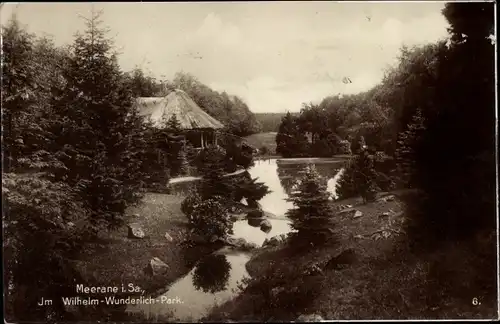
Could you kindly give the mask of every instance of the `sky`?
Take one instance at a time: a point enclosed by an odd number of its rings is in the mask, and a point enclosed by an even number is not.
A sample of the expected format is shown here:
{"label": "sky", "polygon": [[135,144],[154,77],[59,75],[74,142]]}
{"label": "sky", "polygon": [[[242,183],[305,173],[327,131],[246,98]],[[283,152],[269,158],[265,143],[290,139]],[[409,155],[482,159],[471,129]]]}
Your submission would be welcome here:
{"label": "sky", "polygon": [[306,2],[231,2],[120,3],[9,3],[2,6],[0,18],[3,25],[15,11],[18,19],[31,32],[41,35],[51,35],[57,45],[70,44],[75,33],[84,29],[84,21],[79,16],[89,17],[92,9],[103,10],[102,23],[111,30],[110,35],[120,53],[119,62],[123,70],[128,71],[138,66],[148,74],[160,79],[172,79],[176,72],[182,71],[193,74],[202,82],[216,90],[240,96],[253,112],[275,112],[298,111],[305,102],[317,103],[329,95],[355,93],[369,89],[379,82],[388,66],[395,64],[401,46],[426,44],[446,38],[448,25],[441,12],[445,2]]}

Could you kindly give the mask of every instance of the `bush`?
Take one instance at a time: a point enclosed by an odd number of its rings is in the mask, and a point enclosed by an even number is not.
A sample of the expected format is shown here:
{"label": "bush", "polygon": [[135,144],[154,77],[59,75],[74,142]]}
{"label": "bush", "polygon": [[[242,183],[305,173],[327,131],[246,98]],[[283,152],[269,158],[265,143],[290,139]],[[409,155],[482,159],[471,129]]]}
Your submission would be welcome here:
{"label": "bush", "polygon": [[342,176],[338,182],[336,188],[339,199],[344,199],[358,196],[358,195],[362,197],[365,203],[374,200],[376,193],[379,188],[377,184],[377,172],[375,171],[374,156],[369,154],[367,149],[361,149],[360,154],[350,160]]}
{"label": "bush", "polygon": [[306,245],[313,244],[322,244],[329,240],[332,236],[330,218],[333,214],[329,200],[330,195],[327,191],[326,185],[321,180],[319,175],[311,164],[307,169],[297,188],[297,192],[291,194],[288,200],[294,204],[295,208],[288,210],[286,216],[292,220],[292,228],[298,232],[292,234],[292,241],[296,242],[300,244],[305,243]]}
{"label": "bush", "polygon": [[208,239],[215,235],[220,238],[226,238],[228,234],[232,234],[232,228],[233,222],[227,210],[220,201],[222,200],[222,197],[215,197],[211,199],[205,200],[194,206],[193,210],[190,215],[189,225],[195,235],[199,235]]}
{"label": "bush", "polygon": [[351,149],[351,145],[349,141],[347,140],[341,140],[339,143],[339,145],[338,154],[351,155],[352,153]]}
{"label": "bush", "polygon": [[259,151],[261,155],[268,155],[270,152],[269,148],[266,146],[264,145],[260,147]]}
{"label": "bush", "polygon": [[[6,297],[5,305],[7,318],[19,320],[39,320],[42,316],[49,318],[55,314],[62,316],[64,312],[60,296],[68,293],[72,289],[74,280],[79,278],[67,260],[78,254],[85,239],[92,237],[95,231],[87,222],[88,213],[79,199],[67,185],[60,183],[54,183],[45,178],[43,174],[32,173],[27,175],[4,174],[2,181],[2,190],[4,198],[4,252],[5,267],[4,278]],[[54,300],[53,305],[40,307],[36,305],[41,297]],[[28,305],[30,312],[25,312]]]}
{"label": "bush", "polygon": [[206,176],[214,174],[224,174],[225,169],[226,151],[225,149],[219,146],[210,146],[201,150],[196,158],[196,165],[199,172],[202,176]]}
{"label": "bush", "polygon": [[181,211],[189,218],[191,218],[191,214],[192,214],[196,206],[202,201],[201,197],[198,193],[197,190],[190,190],[186,198],[182,201],[181,206]]}

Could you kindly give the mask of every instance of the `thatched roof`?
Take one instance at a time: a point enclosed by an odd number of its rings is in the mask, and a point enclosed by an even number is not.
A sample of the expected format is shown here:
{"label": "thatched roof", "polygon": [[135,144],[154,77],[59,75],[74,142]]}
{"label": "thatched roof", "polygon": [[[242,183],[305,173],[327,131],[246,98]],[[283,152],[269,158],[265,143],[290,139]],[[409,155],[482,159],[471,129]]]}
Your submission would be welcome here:
{"label": "thatched roof", "polygon": [[157,127],[161,122],[164,115],[167,121],[175,114],[180,124],[182,129],[199,129],[203,128],[218,129],[223,128],[224,125],[201,109],[184,91],[177,89],[168,94],[166,97],[141,97],[136,99],[136,103],[140,116],[149,117]]}

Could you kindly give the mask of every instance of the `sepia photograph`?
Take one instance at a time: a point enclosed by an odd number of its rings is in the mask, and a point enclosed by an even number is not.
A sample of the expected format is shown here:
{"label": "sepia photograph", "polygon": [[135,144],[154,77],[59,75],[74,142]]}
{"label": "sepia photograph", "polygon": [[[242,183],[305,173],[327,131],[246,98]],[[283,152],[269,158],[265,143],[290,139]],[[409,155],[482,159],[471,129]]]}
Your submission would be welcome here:
{"label": "sepia photograph", "polygon": [[0,4],[1,42],[2,211],[3,314],[5,323],[188,323],[463,320],[499,320],[498,151],[496,1],[284,1],[176,2],[4,2]]}

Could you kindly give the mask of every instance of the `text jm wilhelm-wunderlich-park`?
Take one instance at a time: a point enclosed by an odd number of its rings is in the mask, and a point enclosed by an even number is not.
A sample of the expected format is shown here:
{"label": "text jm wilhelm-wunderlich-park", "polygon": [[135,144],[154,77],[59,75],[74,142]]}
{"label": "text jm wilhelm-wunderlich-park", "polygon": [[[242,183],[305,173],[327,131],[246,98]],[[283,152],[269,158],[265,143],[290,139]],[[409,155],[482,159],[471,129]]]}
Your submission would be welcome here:
{"label": "text jm wilhelm-wunderlich-park", "polygon": [[[145,292],[139,287],[131,283],[126,286],[124,284],[120,287],[87,287],[82,284],[76,285],[76,293],[83,294],[114,294],[121,293],[142,294],[139,296],[125,297],[106,296],[102,298],[97,298],[88,296],[84,297],[79,296],[69,297],[61,297],[62,301],[65,306],[77,306],[98,305],[102,304],[107,305],[127,305],[150,304],[181,304],[184,302],[177,296],[174,298],[163,295],[155,298],[153,297],[145,297],[141,295]],[[38,303],[39,306],[47,306],[52,305],[53,301],[49,299],[42,298]]]}

